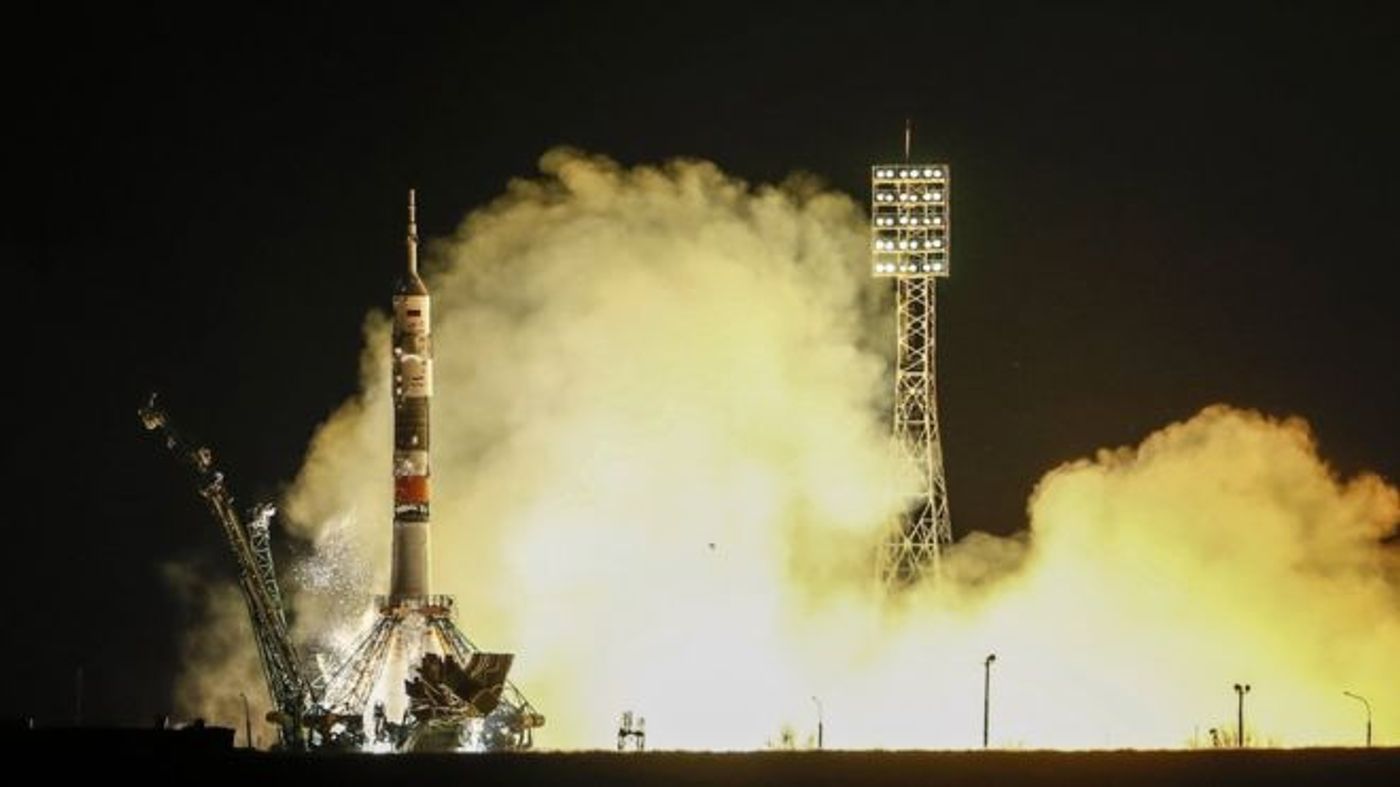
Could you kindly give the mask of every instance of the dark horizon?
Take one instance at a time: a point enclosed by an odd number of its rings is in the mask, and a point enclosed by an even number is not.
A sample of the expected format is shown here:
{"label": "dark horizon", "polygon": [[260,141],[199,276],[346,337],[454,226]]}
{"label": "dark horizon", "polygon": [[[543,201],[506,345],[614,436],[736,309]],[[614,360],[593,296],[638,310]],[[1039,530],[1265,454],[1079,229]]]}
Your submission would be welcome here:
{"label": "dark horizon", "polygon": [[663,8],[617,14],[541,7],[509,17],[474,9],[357,16],[329,6],[206,21],[200,12],[59,12],[32,6],[10,29],[26,45],[6,47],[8,171],[15,172],[1,248],[17,305],[5,314],[16,362],[7,390],[11,568],[5,574],[8,679],[0,687],[0,715],[60,722],[73,716],[73,671],[85,670],[85,720],[138,724],[167,711],[185,614],[162,576],[162,565],[191,561],[215,577],[232,573],[221,536],[181,472],[139,426],[134,412],[150,390],[158,390],[182,425],[216,450],[242,503],[275,496],[293,479],[315,427],[357,390],[364,315],[386,307],[402,258],[404,191],[419,189],[419,228],[428,248],[517,177],[531,177],[543,152],[564,144],[632,164],[700,157],[755,185],[806,171],[864,203],[870,164],[899,156],[906,116],[915,124],[914,156],[952,165],[958,230],[953,277],[939,284],[939,394],[954,533],[1020,531],[1033,484],[1057,464],[1140,439],[1215,402],[1306,419],[1336,473],[1400,478],[1393,234],[1399,129],[1387,103],[1397,69],[1393,30],[1380,9],[1298,10],[1262,5],[1205,15],[1084,4],[1056,10],[954,4],[809,10],[803,19],[772,11]]}

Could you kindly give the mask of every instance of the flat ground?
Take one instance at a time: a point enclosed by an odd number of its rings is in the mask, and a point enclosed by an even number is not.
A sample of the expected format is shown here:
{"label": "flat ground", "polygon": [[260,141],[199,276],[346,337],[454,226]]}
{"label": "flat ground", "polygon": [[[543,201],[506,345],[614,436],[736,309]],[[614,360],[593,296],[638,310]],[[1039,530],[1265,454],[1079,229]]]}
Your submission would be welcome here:
{"label": "flat ground", "polygon": [[237,784],[253,787],[274,783],[361,785],[624,785],[790,785],[806,787],[825,785],[1193,785],[1277,784],[1282,785],[1400,785],[1400,749],[1356,749],[1067,752],[780,752],[707,754],[659,752],[620,754],[608,752],[471,755],[283,755],[235,751],[218,753],[52,751],[40,746],[21,755],[48,778],[97,772],[125,783]]}

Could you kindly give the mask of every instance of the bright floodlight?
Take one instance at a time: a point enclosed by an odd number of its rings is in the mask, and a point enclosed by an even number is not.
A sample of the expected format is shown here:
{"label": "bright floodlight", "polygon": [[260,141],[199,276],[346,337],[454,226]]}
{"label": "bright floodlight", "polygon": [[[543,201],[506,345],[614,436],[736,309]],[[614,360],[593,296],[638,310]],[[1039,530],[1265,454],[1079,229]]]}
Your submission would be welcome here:
{"label": "bright floodlight", "polygon": [[877,276],[946,276],[950,274],[949,253],[951,249],[950,174],[946,164],[926,164],[878,165],[872,167],[872,192],[871,201],[873,248],[872,273]]}

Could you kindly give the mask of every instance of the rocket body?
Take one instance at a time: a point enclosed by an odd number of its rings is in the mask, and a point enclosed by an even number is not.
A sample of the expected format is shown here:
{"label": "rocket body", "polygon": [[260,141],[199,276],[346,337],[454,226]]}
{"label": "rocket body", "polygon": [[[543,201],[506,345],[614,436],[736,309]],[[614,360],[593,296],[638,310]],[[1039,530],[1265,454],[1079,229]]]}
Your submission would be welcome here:
{"label": "rocket body", "polygon": [[409,193],[408,269],[396,289],[393,300],[392,365],[394,440],[393,462],[394,502],[390,603],[394,605],[426,601],[429,591],[430,471],[430,428],[429,415],[433,384],[430,320],[431,298],[417,271],[417,241],[414,194]]}

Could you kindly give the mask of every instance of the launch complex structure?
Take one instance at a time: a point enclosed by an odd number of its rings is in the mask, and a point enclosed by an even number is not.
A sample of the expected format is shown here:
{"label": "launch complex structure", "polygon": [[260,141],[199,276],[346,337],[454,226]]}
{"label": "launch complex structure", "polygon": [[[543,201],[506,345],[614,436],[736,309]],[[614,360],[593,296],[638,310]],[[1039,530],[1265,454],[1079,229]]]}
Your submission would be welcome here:
{"label": "launch complex structure", "polygon": [[894,387],[893,427],[895,448],[911,470],[915,480],[902,515],[878,553],[877,570],[882,584],[893,590],[939,574],[943,549],[952,542],[951,525],[936,395],[936,281],[950,274],[951,213],[949,209],[951,175],[947,164],[909,163],[910,129],[906,126],[903,163],[874,165],[871,178],[872,275],[880,279],[895,279],[897,348]]}
{"label": "launch complex structure", "polygon": [[[393,491],[392,556],[389,594],[376,597],[373,621],[348,650],[326,667],[312,670],[291,639],[283,597],[275,575],[269,528],[274,509],[264,504],[242,518],[209,449],[180,436],[153,398],[139,413],[147,429],[160,432],[168,449],[191,470],[198,490],[222,528],[238,569],[238,581],[252,624],[282,748],[457,750],[518,750],[533,746],[533,732],[545,719],[507,678],[514,655],[480,651],[454,623],[454,599],[430,592],[430,412],[433,390],[430,294],[418,272],[416,206],[412,190],[408,200],[407,266],[393,297]],[[952,538],[936,399],[935,282],[950,274],[949,166],[909,163],[909,132],[906,127],[904,162],[871,167],[872,276],[895,280],[897,344],[893,407],[893,443],[915,480],[902,513],[878,551],[879,580],[891,591],[939,574],[943,550]],[[407,676],[400,695],[384,681],[391,661]],[[382,701],[386,696],[404,701],[403,717],[391,721]]]}
{"label": "launch complex structure", "polygon": [[[345,655],[326,668],[312,672],[291,640],[283,598],[275,574],[269,532],[272,506],[259,506],[244,522],[208,448],[186,441],[153,399],[138,412],[147,429],[161,432],[167,448],[193,472],[198,490],[221,525],[238,567],[239,585],[251,618],[263,671],[274,707],[268,718],[279,726],[279,746],[289,749],[326,748],[361,749],[372,746],[397,750],[519,750],[532,746],[532,733],[545,719],[507,678],[514,655],[480,651],[455,624],[453,597],[430,593],[430,409],[433,386],[431,334],[431,295],[418,273],[415,192],[408,192],[407,267],[393,297],[393,480],[394,496],[390,593],[376,598],[376,617]],[[403,684],[404,713],[398,722],[389,719],[383,701],[374,704],[370,729],[365,730],[372,700],[396,689],[382,683],[392,661],[412,677]]]}

